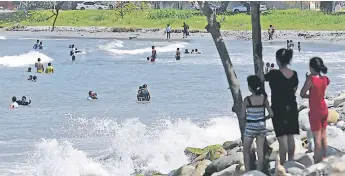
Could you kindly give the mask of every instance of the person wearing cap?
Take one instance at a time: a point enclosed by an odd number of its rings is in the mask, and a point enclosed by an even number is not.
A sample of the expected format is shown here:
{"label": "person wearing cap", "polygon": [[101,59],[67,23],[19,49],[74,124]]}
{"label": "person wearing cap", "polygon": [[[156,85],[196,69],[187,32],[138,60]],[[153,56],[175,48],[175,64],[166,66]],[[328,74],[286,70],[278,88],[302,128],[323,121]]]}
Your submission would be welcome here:
{"label": "person wearing cap", "polygon": [[31,104],[31,100],[30,99],[27,103],[26,98],[25,96],[22,96],[22,100],[20,100],[16,101],[18,105],[22,105],[27,106],[27,105]]}
{"label": "person wearing cap", "polygon": [[98,99],[97,97],[97,93],[93,92],[94,91],[89,91],[89,95],[87,99],[87,100],[91,100]]}
{"label": "person wearing cap", "polygon": [[37,73],[43,73],[44,71],[44,67],[42,63],[41,64],[41,60],[39,57],[37,60],[37,63],[35,63],[35,67],[37,68]]}

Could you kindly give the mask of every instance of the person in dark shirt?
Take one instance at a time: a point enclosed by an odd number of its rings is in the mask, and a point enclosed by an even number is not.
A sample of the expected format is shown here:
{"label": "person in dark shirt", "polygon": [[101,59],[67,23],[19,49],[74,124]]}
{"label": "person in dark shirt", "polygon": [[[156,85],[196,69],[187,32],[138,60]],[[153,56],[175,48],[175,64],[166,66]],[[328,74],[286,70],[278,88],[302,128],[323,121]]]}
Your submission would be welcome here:
{"label": "person in dark shirt", "polygon": [[265,80],[268,81],[271,89],[271,105],[274,115],[272,119],[274,130],[279,143],[279,150],[280,162],[282,166],[286,161],[286,152],[288,155],[288,160],[292,162],[294,158],[295,146],[294,135],[300,134],[299,133],[298,110],[297,105],[296,98],[295,94],[298,86],[298,77],[297,72],[289,68],[288,67],[293,55],[293,51],[288,49],[282,48],[284,49],[279,49],[276,53],[276,59],[279,70],[272,70],[265,75]]}
{"label": "person in dark shirt", "polygon": [[31,104],[31,100],[30,99],[27,103],[26,98],[25,96],[22,96],[22,100],[15,101],[19,104],[18,105],[28,106],[27,105]]}

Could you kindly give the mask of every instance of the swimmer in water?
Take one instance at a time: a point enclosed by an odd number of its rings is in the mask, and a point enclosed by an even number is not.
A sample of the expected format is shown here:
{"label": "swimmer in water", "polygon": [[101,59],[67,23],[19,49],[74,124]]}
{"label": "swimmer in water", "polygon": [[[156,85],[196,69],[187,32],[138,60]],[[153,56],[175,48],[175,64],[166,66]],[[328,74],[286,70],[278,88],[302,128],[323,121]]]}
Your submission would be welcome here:
{"label": "swimmer in water", "polygon": [[292,48],[294,47],[294,44],[292,40],[289,41],[291,42],[289,42]]}
{"label": "swimmer in water", "polygon": [[22,96],[22,100],[20,100],[16,101],[18,105],[21,105],[26,106],[30,104],[31,104],[31,100],[30,99],[27,103],[26,98],[25,96]]}
{"label": "swimmer in water", "polygon": [[97,97],[97,93],[92,92],[94,91],[89,91],[89,95],[87,99],[87,100],[91,100],[98,99]]}
{"label": "swimmer in water", "polygon": [[145,84],[142,86],[140,86],[138,92],[137,97],[138,101],[150,101],[150,94],[147,88],[147,85]]}
{"label": "swimmer in water", "polygon": [[27,72],[31,72],[31,67],[29,67],[27,71]]}
{"label": "swimmer in water", "polygon": [[54,73],[54,69],[51,65],[51,63],[48,63],[48,67],[46,68],[45,73],[51,74],[49,73]]}
{"label": "swimmer in water", "polygon": [[274,63],[271,63],[271,66],[270,71],[275,70],[274,65]]}
{"label": "swimmer in water", "polygon": [[43,49],[43,45],[42,41],[40,41],[38,47],[38,49]]}
{"label": "swimmer in water", "polygon": [[37,76],[33,76],[32,81],[35,82],[36,82],[37,78]]}
{"label": "swimmer in water", "polygon": [[195,53],[194,50],[195,49],[192,49],[191,54]]}
{"label": "swimmer in water", "polygon": [[43,73],[44,71],[44,67],[42,63],[41,64],[41,60],[39,57],[36,64],[35,62],[35,66],[37,69],[37,73]]}
{"label": "swimmer in water", "polygon": [[33,76],[31,74],[28,79],[29,80],[31,80],[32,82]]}
{"label": "swimmer in water", "polygon": [[195,54],[201,54],[200,50],[199,52],[198,50],[199,49],[195,49]]}
{"label": "swimmer in water", "polygon": [[186,50],[185,48],[185,52],[183,53],[188,54],[190,53],[187,48]]}
{"label": "swimmer in water", "polygon": [[177,48],[176,52],[175,57],[176,60],[180,60],[180,48]]}
{"label": "swimmer in water", "polygon": [[147,57],[147,61],[151,60],[150,59],[150,57]]}
{"label": "swimmer in water", "polygon": [[12,99],[12,103],[10,105],[10,109],[14,109],[19,107],[18,103],[15,101],[17,100],[15,96],[13,96]]}
{"label": "swimmer in water", "polygon": [[153,47],[152,45],[152,51],[151,58],[151,62],[155,62],[155,60],[157,56],[157,52],[154,45]]}

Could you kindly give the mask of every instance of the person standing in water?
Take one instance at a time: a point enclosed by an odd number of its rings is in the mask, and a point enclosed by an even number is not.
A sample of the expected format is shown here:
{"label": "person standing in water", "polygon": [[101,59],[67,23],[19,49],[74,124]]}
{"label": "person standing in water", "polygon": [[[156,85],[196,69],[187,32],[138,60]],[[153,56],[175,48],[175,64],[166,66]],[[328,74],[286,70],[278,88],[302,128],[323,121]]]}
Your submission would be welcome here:
{"label": "person standing in water", "polygon": [[46,68],[45,73],[51,74],[49,73],[54,73],[54,69],[51,65],[51,63],[48,63],[48,67]]}
{"label": "person standing in water", "polygon": [[298,49],[300,53],[301,47],[300,42],[298,42]]}
{"label": "person standing in water", "polygon": [[43,49],[43,43],[44,42],[40,41],[38,47],[38,49]]}
{"label": "person standing in water", "polygon": [[37,40],[33,47],[33,49],[38,49],[39,44],[39,40]]}
{"label": "person standing in water", "polygon": [[176,52],[175,57],[176,60],[180,60],[180,48],[177,48]]}
{"label": "person standing in water", "polygon": [[[318,57],[313,57],[310,61],[309,65],[309,69],[311,73],[307,78],[303,87],[299,95],[303,98],[309,98],[309,105],[310,109],[309,114],[309,119],[311,130],[313,133],[315,147],[314,145],[314,157],[315,163],[319,163],[322,159],[322,157],[326,157],[327,145],[327,139],[326,128],[328,124],[327,120],[328,116],[328,108],[324,98],[326,89],[330,82],[329,77],[321,75],[321,73],[326,74],[327,72],[327,68],[324,64],[322,59]],[[309,94],[306,92],[309,91]]]}
{"label": "person standing in water", "polygon": [[35,62],[35,66],[37,69],[37,73],[43,73],[44,71],[44,67],[42,63],[41,64],[41,60],[39,57],[36,64]]}
{"label": "person standing in water", "polygon": [[15,96],[13,96],[12,99],[12,103],[10,105],[10,109],[14,109],[19,107],[18,103],[15,101],[17,100]]}
{"label": "person standing in water", "polygon": [[167,24],[166,33],[167,37],[166,35],[168,41],[169,38],[170,39],[171,28],[170,24]]}
{"label": "person standing in water", "polygon": [[151,58],[151,62],[155,62],[156,56],[157,58],[157,53],[155,47],[156,46],[152,46],[152,51]]}

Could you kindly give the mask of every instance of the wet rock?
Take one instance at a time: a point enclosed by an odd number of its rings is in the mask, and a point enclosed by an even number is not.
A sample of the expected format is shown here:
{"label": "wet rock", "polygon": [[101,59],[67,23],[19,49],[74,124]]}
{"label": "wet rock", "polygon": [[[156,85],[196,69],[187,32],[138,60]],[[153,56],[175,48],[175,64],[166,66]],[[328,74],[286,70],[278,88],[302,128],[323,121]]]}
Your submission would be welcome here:
{"label": "wet rock", "polygon": [[184,150],[185,155],[188,157],[189,157],[190,161],[194,160],[196,158],[201,155],[205,153],[202,149],[198,148],[188,147]]}
{"label": "wet rock", "polygon": [[305,154],[299,154],[295,155],[294,160],[306,167],[309,167],[314,164],[314,159],[313,157],[314,153],[309,153]]}
{"label": "wet rock", "polygon": [[235,154],[239,152],[241,152],[241,148],[240,147],[236,147],[230,150],[227,150],[227,155],[231,155]]}
{"label": "wet rock", "polygon": [[206,167],[212,163],[212,162],[208,160],[204,160],[200,162],[196,167],[196,168],[191,175],[192,176],[203,176],[203,175],[205,172]]}
{"label": "wet rock", "polygon": [[337,111],[330,109],[328,111],[328,123],[337,123],[339,119],[339,113]]}
{"label": "wet rock", "polygon": [[295,161],[287,161],[284,165],[284,167],[288,173],[290,173],[294,175],[301,175],[303,171],[306,167],[302,164]]}
{"label": "wet rock", "polygon": [[181,167],[172,174],[172,176],[189,176],[194,172],[195,168],[195,167],[188,165],[187,166],[183,166]]}
{"label": "wet rock", "polygon": [[203,149],[201,149],[205,152],[207,152],[207,154],[205,158],[209,160],[213,161],[217,159],[222,156],[225,156],[227,153],[228,152],[224,149],[223,149],[222,145],[216,144],[217,145],[212,145],[208,146]]}
{"label": "wet rock", "polygon": [[209,165],[207,167],[205,171],[205,172],[204,176],[210,176],[214,173],[221,171],[226,168],[234,164],[238,164],[243,165],[244,163],[243,158],[243,154],[241,153],[237,153],[230,156],[222,156],[218,159],[214,161]]}

